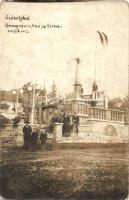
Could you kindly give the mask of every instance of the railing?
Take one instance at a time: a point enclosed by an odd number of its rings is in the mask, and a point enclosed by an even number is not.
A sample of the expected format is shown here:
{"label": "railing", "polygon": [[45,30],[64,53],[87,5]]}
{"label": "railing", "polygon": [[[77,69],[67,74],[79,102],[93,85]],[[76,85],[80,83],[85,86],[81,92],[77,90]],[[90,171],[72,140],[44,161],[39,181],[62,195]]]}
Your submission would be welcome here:
{"label": "railing", "polygon": [[106,115],[106,110],[105,109],[91,108],[90,108],[89,112],[89,116],[92,118],[101,119],[106,120],[107,116]]}
{"label": "railing", "polygon": [[65,112],[72,113],[76,112],[77,114],[82,115],[88,115],[89,112],[88,108],[89,110],[89,106],[84,104],[65,104]]}
{"label": "railing", "polygon": [[94,108],[90,108],[89,117],[91,118],[105,120],[117,122],[125,122],[126,120],[126,113],[124,111],[112,110],[108,109]]}
{"label": "railing", "polygon": [[86,116],[90,118],[101,120],[106,120],[116,122],[126,122],[126,113],[123,111],[107,109],[100,108],[94,107],[95,108],[91,107],[87,106],[89,105],[82,104],[78,103],[80,104],[66,104],[65,107],[65,111],[69,113],[74,113],[75,111],[78,115],[82,116]]}

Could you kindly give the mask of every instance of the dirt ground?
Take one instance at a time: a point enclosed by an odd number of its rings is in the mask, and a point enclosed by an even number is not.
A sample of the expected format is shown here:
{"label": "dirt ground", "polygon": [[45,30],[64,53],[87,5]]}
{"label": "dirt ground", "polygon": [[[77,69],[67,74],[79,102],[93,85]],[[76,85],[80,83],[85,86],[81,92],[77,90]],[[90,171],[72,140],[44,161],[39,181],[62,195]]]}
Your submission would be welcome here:
{"label": "dirt ground", "polygon": [[74,147],[69,148],[65,147],[64,149],[58,148],[51,148],[45,147],[39,150],[33,151],[35,152],[29,151],[26,152],[21,149],[1,149],[0,182],[0,192],[1,196],[11,199],[63,199],[76,200],[80,199],[89,200],[89,199],[96,200],[120,200],[124,199],[127,195],[128,191],[128,150],[127,146],[123,145],[116,145],[100,146],[96,145],[86,146],[82,148],[76,148],[76,144]]}

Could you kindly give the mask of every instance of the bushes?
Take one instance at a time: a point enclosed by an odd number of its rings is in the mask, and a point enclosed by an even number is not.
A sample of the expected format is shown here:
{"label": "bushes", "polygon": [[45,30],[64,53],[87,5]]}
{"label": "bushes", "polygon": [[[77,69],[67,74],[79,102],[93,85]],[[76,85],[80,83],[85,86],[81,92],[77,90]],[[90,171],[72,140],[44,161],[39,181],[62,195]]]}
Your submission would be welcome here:
{"label": "bushes", "polygon": [[19,121],[20,123],[20,117],[18,116],[14,118],[13,121],[13,128],[19,127],[18,126]]}
{"label": "bushes", "polygon": [[2,115],[0,115],[0,128],[5,128],[5,125],[10,123],[10,120]]}

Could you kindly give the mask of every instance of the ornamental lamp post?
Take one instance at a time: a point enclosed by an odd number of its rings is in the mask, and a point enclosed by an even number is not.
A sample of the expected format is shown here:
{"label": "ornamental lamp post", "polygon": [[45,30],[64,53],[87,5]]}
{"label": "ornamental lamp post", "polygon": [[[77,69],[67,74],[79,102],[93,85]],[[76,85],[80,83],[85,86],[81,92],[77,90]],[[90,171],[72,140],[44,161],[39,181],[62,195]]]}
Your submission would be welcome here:
{"label": "ornamental lamp post", "polygon": [[23,89],[21,87],[20,89],[14,90],[13,90],[12,94],[15,95],[16,95],[16,117],[18,114],[18,104],[19,98],[19,94],[22,94],[23,93]]}
{"label": "ornamental lamp post", "polygon": [[35,93],[36,85],[35,84],[32,86],[28,87],[28,91],[30,91],[31,92],[32,90],[32,104],[31,117],[31,122],[32,126],[34,123],[34,119],[35,105]]}

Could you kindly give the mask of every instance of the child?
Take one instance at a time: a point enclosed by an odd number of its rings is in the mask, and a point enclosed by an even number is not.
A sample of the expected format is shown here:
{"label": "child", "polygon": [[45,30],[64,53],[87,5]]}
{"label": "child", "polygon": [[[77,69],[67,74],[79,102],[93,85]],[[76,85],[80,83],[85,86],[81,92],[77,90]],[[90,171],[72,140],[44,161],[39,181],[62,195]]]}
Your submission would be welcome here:
{"label": "child", "polygon": [[46,144],[47,136],[47,132],[46,128],[42,128],[44,129],[41,129],[40,136],[40,140],[42,145]]}

